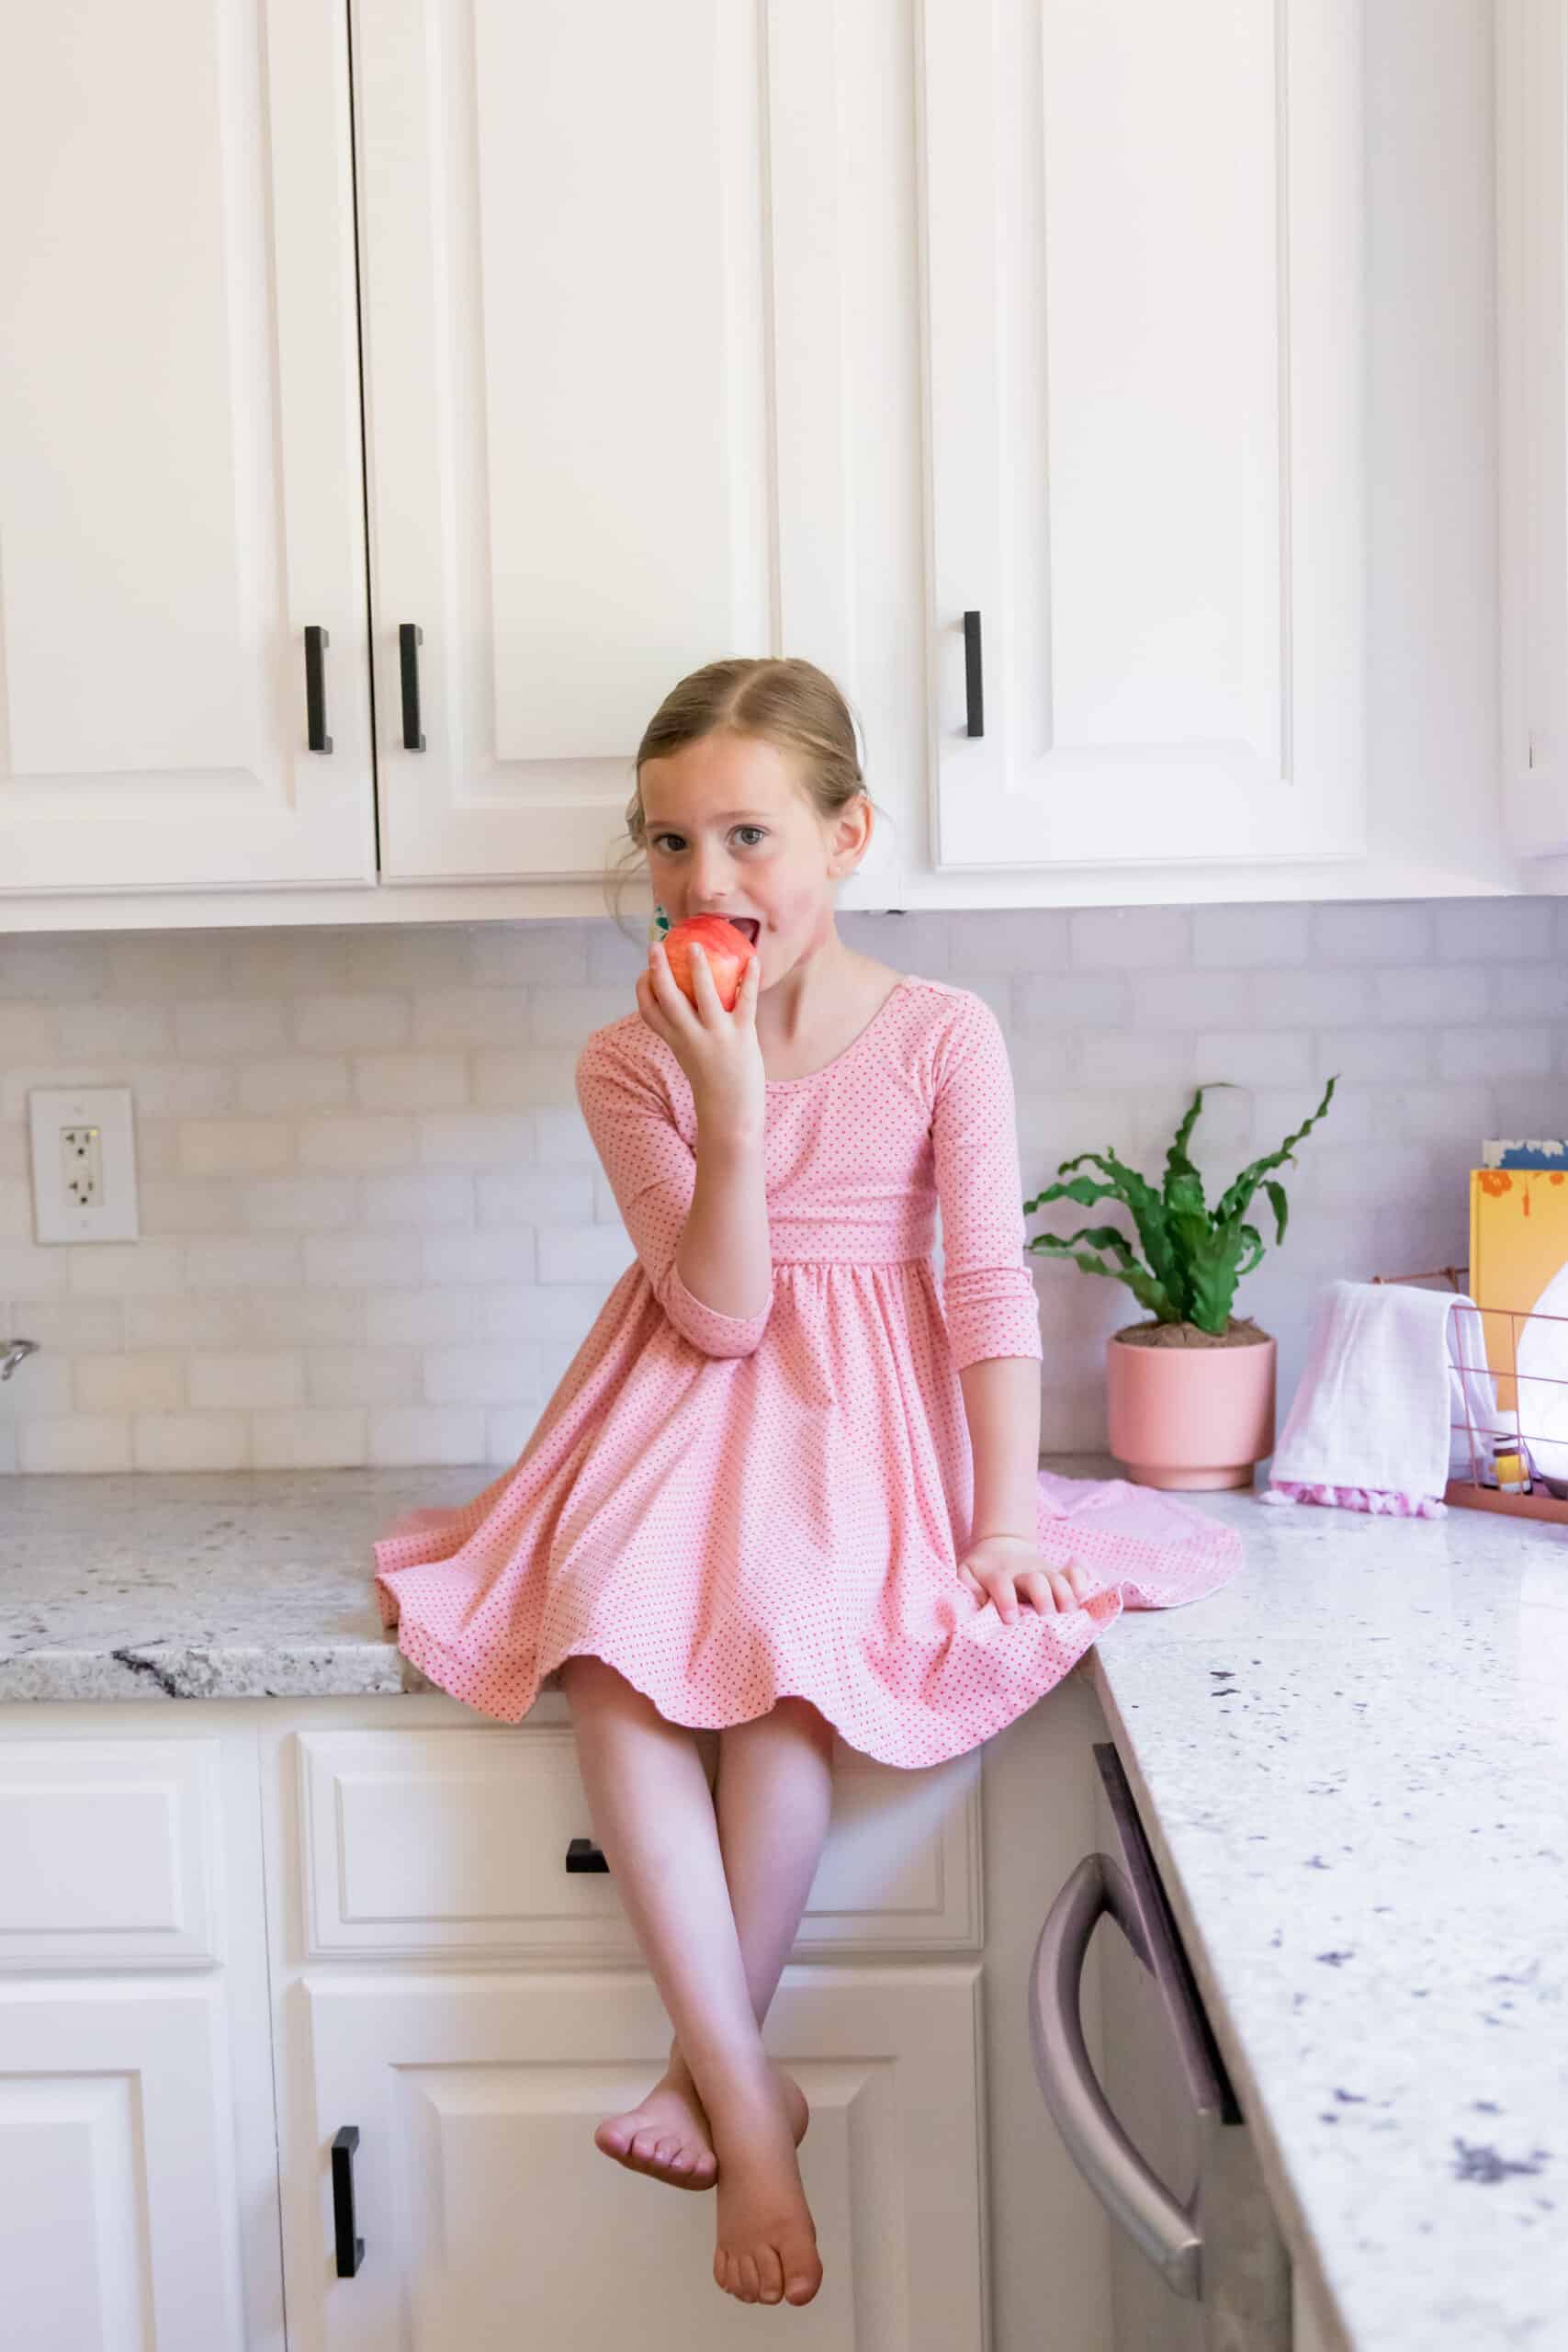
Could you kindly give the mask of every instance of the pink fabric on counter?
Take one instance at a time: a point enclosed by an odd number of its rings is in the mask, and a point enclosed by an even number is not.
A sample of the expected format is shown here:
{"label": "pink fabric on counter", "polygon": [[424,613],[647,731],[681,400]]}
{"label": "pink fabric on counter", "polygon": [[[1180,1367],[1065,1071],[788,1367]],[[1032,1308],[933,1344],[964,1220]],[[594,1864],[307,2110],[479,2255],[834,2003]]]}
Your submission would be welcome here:
{"label": "pink fabric on counter", "polygon": [[1307,1503],[1334,1506],[1362,1510],[1372,1514],[1432,1518],[1447,1514],[1447,1503],[1431,1496],[1416,1496],[1393,1490],[1372,1489],[1290,1481],[1272,1482],[1260,1496],[1262,1502],[1280,1505]]}

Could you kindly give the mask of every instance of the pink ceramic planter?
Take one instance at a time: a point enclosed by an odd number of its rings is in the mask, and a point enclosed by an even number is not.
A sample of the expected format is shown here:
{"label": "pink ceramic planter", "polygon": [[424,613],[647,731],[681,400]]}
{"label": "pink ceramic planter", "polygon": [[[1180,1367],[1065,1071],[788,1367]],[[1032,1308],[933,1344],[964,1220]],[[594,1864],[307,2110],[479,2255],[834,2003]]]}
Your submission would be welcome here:
{"label": "pink ceramic planter", "polygon": [[1272,1338],[1232,1348],[1151,1347],[1124,1343],[1114,1335],[1106,1344],[1110,1451],[1137,1484],[1162,1489],[1207,1490],[1250,1486],[1256,1463],[1274,1452],[1276,1344]]}

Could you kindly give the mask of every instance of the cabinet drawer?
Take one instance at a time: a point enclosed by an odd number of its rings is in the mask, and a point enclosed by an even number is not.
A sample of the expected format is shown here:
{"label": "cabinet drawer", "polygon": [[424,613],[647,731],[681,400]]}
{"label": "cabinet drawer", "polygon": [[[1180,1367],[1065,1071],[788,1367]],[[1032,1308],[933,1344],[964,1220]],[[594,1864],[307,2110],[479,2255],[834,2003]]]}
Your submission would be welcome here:
{"label": "cabinet drawer", "polygon": [[[302,1733],[297,1739],[307,1955],[426,1956],[452,1951],[626,1962],[639,1953],[610,1873],[566,1871],[568,1844],[593,1833],[570,1727]],[[923,1772],[882,1766],[840,1747],[836,1755],[833,1823],[795,1947],[796,1954],[964,1951],[981,1946],[979,1750]]]}
{"label": "cabinet drawer", "polygon": [[0,1741],[0,1971],[198,1966],[220,1958],[217,1873],[220,1815],[219,1747],[215,1739],[105,1740],[34,1737]]}

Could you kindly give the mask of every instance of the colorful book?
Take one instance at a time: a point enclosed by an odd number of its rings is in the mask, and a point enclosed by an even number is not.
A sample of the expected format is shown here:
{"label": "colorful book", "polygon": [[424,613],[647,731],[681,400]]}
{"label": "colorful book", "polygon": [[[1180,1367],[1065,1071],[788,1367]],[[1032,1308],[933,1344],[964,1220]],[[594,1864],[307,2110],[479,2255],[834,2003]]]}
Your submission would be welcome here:
{"label": "colorful book", "polygon": [[1561,1167],[1486,1167],[1472,1170],[1470,1194],[1470,1293],[1480,1312],[1487,1362],[1495,1376],[1499,1417],[1517,1415],[1517,1428],[1543,1476],[1568,1479],[1568,1164]]}
{"label": "colorful book", "polygon": [[1483,1143],[1483,1166],[1491,1169],[1538,1168],[1568,1170],[1568,1141],[1560,1139],[1519,1140],[1494,1140]]}

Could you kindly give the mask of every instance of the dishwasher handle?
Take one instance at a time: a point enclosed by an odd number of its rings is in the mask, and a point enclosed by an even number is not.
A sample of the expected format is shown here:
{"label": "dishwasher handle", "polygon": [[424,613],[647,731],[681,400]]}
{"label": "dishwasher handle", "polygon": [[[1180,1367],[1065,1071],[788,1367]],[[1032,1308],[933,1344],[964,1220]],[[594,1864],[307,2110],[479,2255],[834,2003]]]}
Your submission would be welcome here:
{"label": "dishwasher handle", "polygon": [[1196,2301],[1201,2298],[1202,2238],[1190,2213],[1156,2177],[1122,2130],[1094,2073],[1082,2031],[1079,2004],[1081,1978],[1089,1943],[1100,1917],[1110,1913],[1146,1967],[1150,1961],[1131,1889],[1118,1861],[1098,1850],[1083,1857],[1051,1905],[1037,1943],[1030,1980],[1029,2021],[1035,2070],[1043,2097],[1069,2154],[1100,2202],[1154,2265],[1173,2294]]}

